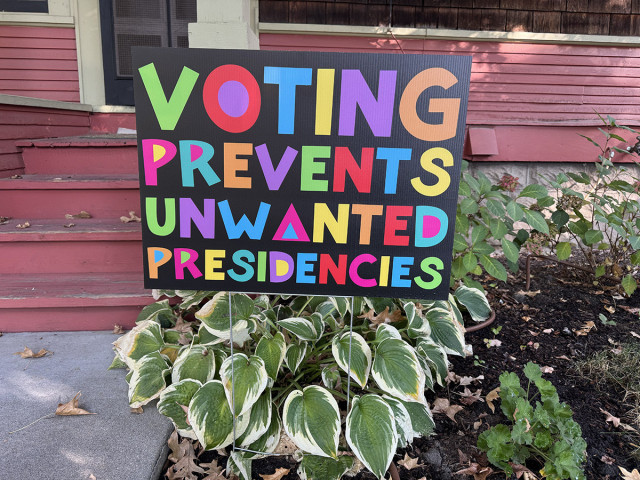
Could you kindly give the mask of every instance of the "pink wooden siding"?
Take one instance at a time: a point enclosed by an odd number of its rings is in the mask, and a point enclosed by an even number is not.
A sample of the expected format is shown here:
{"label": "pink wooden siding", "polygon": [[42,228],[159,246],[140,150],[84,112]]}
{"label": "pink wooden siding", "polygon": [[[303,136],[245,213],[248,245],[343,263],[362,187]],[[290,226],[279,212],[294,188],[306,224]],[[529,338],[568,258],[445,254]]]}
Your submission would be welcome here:
{"label": "pink wooden siding", "polygon": [[0,25],[0,93],[54,100],[77,102],[80,100],[75,35],[74,28],[13,26]]}
{"label": "pink wooden siding", "polygon": [[449,54],[471,54],[473,58],[470,99],[467,123],[471,125],[542,125],[585,126],[599,124],[594,111],[614,116],[619,122],[629,125],[640,125],[640,48],[575,45],[565,45],[412,39],[396,41],[392,38],[379,38],[348,36],[261,34],[261,48],[267,50],[294,50],[368,52]]}

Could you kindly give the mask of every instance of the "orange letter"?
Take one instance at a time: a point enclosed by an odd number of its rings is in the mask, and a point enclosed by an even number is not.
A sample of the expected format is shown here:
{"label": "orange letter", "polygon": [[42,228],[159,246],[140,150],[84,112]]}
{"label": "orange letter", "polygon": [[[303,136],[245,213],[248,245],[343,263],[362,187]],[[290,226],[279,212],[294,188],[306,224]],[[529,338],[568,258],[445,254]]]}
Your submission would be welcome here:
{"label": "orange letter", "polygon": [[252,185],[251,177],[237,177],[237,171],[248,171],[248,160],[245,158],[238,158],[238,155],[251,155],[253,152],[253,144],[247,143],[224,143],[224,188],[235,188],[250,189]]}

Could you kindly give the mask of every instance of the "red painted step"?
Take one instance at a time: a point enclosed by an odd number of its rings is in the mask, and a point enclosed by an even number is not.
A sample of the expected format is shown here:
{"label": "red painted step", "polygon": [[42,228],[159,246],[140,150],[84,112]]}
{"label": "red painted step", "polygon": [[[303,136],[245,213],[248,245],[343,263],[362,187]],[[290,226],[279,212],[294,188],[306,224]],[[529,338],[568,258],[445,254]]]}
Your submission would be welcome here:
{"label": "red painted step", "polygon": [[[15,274],[55,274],[107,272],[112,273],[134,273],[142,277],[141,227],[139,223],[126,223],[92,219],[30,220],[22,218],[9,220],[5,225],[0,226],[0,249],[2,256],[0,263],[0,278],[11,277]],[[29,228],[20,229],[16,225],[24,225],[25,221],[31,223]],[[63,226],[71,223],[76,225],[69,228]]]}
{"label": "red painted step", "polygon": [[143,288],[142,273],[137,273],[78,274],[42,273],[26,274],[0,275],[0,332],[92,330],[111,330],[116,323],[130,329],[134,324],[138,314],[143,307],[154,301],[149,290]]}
{"label": "red painted step", "polygon": [[16,146],[21,147],[26,174],[53,174],[58,176],[63,173],[72,174],[91,174],[95,175],[104,174],[112,175],[117,174],[136,174],[138,170],[138,164],[136,135],[112,134],[114,135],[87,135],[70,137],[23,140],[16,142]]}
{"label": "red painted step", "polygon": [[75,214],[82,210],[86,211],[96,218],[118,220],[120,216],[125,215],[130,211],[140,212],[138,176],[131,174],[120,175],[25,175],[18,179],[0,179],[0,215],[8,217],[65,219],[65,214]]}

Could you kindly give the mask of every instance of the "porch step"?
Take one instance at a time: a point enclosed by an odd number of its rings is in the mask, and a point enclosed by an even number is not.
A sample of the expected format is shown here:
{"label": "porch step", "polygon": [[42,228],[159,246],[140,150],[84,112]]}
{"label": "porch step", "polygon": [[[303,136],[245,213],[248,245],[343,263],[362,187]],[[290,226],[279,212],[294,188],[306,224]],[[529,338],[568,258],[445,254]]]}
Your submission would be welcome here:
{"label": "porch step", "polygon": [[76,214],[83,210],[91,214],[93,218],[118,220],[120,216],[127,215],[130,210],[140,214],[139,189],[138,175],[134,174],[104,175],[67,175],[36,174],[25,175],[17,179],[0,179],[0,216],[11,217],[64,219],[66,214]]}
{"label": "porch step", "polygon": [[[0,277],[11,277],[15,274],[48,274],[95,273],[134,273],[142,277],[142,264],[141,227],[140,223],[123,223],[118,220],[74,219],[37,219],[11,218],[6,224],[0,226],[0,248],[2,252],[2,260],[0,264]],[[30,227],[19,229],[18,225],[24,226],[28,222]]]}
{"label": "porch step", "polygon": [[0,332],[99,330],[111,330],[116,323],[130,329],[134,324],[138,314],[142,308],[154,301],[150,291],[142,287],[142,272],[80,273],[56,273],[27,273],[7,275],[0,275]]}
{"label": "porch step", "polygon": [[69,137],[23,140],[17,141],[15,145],[22,148],[22,157],[24,161],[26,174],[80,174],[137,174],[138,166],[136,135],[122,134],[112,135],[86,135]]}

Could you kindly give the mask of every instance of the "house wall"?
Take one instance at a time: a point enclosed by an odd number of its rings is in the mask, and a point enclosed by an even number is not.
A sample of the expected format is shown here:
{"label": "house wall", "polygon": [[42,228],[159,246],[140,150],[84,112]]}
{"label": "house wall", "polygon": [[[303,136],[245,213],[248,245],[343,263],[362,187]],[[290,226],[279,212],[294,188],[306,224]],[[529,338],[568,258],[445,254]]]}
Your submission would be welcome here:
{"label": "house wall", "polygon": [[64,28],[37,26],[0,25],[0,94],[6,94],[61,101],[78,102],[80,98],[75,32],[73,28]]}

